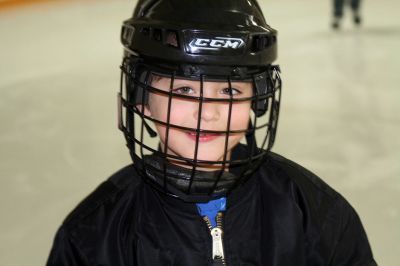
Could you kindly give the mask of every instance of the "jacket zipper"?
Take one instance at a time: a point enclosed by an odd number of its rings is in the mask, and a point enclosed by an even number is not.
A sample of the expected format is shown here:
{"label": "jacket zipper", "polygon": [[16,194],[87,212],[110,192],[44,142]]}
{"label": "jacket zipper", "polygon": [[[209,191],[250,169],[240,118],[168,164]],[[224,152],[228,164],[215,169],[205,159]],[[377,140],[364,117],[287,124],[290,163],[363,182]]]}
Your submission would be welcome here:
{"label": "jacket zipper", "polygon": [[212,253],[213,265],[218,265],[227,266],[225,259],[223,244],[223,224],[222,220],[223,218],[223,214],[222,212],[218,212],[216,218],[216,220],[217,226],[213,228],[209,219],[207,216],[204,216],[203,219],[206,223],[208,228],[209,228],[212,239]]}

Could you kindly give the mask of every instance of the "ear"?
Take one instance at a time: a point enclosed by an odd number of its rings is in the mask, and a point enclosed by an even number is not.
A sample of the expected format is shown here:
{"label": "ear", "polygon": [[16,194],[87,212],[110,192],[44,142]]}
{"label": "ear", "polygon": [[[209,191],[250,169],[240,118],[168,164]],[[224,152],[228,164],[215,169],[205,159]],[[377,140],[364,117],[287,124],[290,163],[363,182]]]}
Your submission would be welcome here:
{"label": "ear", "polygon": [[139,112],[143,112],[141,111],[143,110],[144,115],[151,117],[151,112],[148,105],[138,104],[135,106]]}

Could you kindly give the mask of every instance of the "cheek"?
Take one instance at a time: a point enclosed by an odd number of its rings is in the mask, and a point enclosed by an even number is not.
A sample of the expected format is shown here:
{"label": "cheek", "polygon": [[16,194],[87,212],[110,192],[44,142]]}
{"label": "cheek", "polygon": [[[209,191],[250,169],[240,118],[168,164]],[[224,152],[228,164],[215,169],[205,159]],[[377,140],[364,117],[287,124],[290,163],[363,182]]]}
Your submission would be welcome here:
{"label": "cheek", "polygon": [[231,124],[231,128],[235,130],[244,130],[248,128],[248,125],[250,117],[250,104],[244,103],[233,107],[232,109]]}
{"label": "cheek", "polygon": [[168,113],[168,101],[167,97],[160,96],[156,95],[157,96],[150,97],[149,100],[149,104],[150,116],[155,119],[160,121],[165,122],[167,121]]}
{"label": "cheek", "polygon": [[[167,123],[168,117],[168,106],[169,102],[168,97],[156,96],[149,101],[151,116],[156,119]],[[171,102],[170,112],[169,113],[169,117],[170,123],[180,125],[180,122],[184,121],[184,118],[188,113],[191,108],[186,102],[186,104],[182,101],[177,100],[173,99]]]}
{"label": "cheek", "polygon": [[[194,106],[193,103],[181,100],[173,99],[171,104],[169,120],[170,124],[173,124],[179,126],[189,127],[193,127],[193,110]],[[168,107],[168,103],[166,103],[165,112],[165,119],[167,119]],[[174,128],[178,131],[179,129]]]}
{"label": "cheek", "polygon": [[[169,117],[169,124],[171,125],[184,126],[188,126],[188,114],[190,107],[184,104],[172,101]],[[164,100],[160,99],[162,100],[152,101],[150,107],[151,117],[157,120],[167,123],[168,119],[168,99]],[[165,143],[167,126],[163,125],[159,123],[155,123],[157,130],[162,141]],[[182,130],[173,127],[169,127],[169,137],[171,141],[174,137],[179,136]]]}

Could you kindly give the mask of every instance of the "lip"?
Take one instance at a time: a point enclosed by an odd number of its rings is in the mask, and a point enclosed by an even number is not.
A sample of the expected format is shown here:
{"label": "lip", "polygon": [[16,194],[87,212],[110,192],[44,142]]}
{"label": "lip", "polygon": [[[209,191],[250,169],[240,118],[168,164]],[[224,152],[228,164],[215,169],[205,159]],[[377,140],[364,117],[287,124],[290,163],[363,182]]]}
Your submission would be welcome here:
{"label": "lip", "polygon": [[[198,142],[208,142],[214,140],[219,137],[221,136],[221,134],[211,133],[200,133]],[[195,141],[196,141],[197,137],[197,134],[194,132],[188,132],[186,133],[189,138]]]}

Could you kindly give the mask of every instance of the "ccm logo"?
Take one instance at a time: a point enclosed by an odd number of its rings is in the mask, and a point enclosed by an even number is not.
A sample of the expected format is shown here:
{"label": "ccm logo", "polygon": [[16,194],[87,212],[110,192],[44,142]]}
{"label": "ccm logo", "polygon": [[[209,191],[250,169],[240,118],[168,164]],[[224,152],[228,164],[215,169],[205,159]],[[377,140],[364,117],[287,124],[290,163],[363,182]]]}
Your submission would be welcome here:
{"label": "ccm logo", "polygon": [[212,39],[204,38],[196,38],[191,41],[189,45],[192,50],[192,51],[201,50],[216,50],[226,48],[236,49],[241,48],[245,44],[243,40],[239,38],[217,37],[216,37]]}

